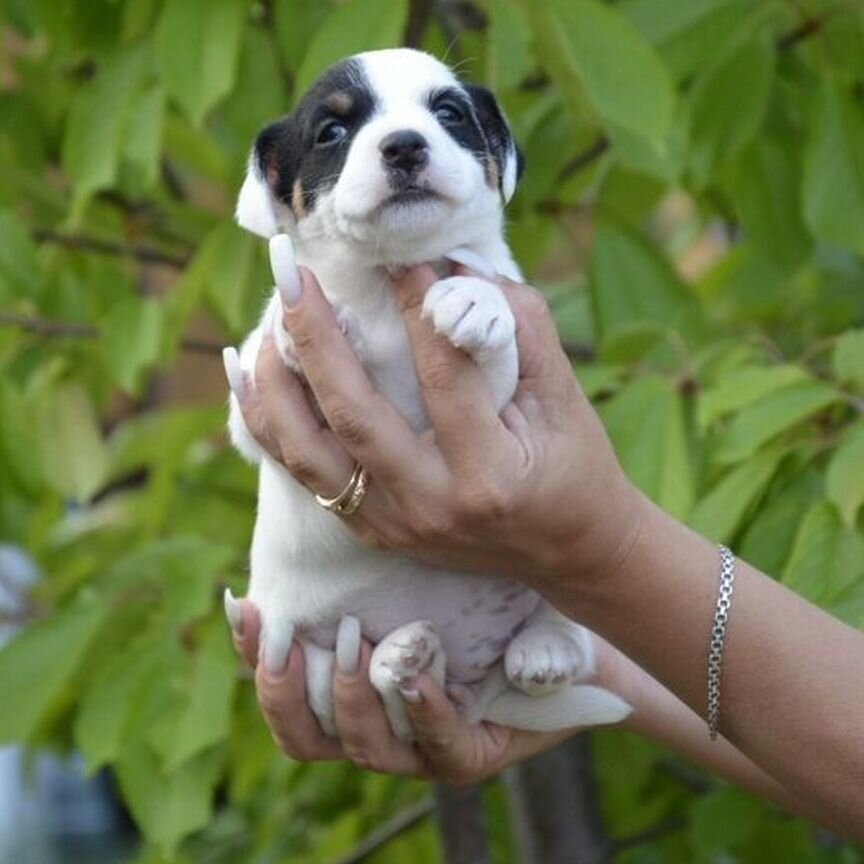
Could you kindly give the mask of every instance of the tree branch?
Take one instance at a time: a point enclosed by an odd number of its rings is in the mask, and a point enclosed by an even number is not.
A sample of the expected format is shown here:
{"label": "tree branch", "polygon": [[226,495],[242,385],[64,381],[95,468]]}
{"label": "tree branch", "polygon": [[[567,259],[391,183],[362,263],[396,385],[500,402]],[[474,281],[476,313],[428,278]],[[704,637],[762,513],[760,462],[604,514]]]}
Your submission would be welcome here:
{"label": "tree branch", "polygon": [[434,812],[435,806],[434,800],[431,796],[423,799],[395,816],[389,821],[371,833],[345,855],[336,860],[331,864],[356,864],[378,849],[385,845],[401,834],[409,830]]}
{"label": "tree branch", "polygon": [[114,241],[109,241],[84,235],[67,235],[48,229],[39,227],[32,229],[32,237],[39,242],[50,243],[73,249],[123,257],[132,257],[142,262],[159,264],[182,270],[188,265],[191,256],[167,253],[153,247],[142,244],[126,244]]}
{"label": "tree branch", "polygon": [[[94,339],[100,337],[101,331],[97,326],[31,316],[15,313],[0,312],[0,326],[16,327],[22,330],[40,335],[73,338]],[[193,337],[186,337],[181,340],[181,347],[187,351],[221,356],[222,350],[224,346],[220,343]]]}

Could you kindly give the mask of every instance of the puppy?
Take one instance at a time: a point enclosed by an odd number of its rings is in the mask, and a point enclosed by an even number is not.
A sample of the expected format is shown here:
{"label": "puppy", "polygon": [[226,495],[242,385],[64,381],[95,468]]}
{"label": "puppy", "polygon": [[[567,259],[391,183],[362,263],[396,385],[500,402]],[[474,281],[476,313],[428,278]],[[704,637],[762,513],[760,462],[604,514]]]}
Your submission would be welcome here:
{"label": "puppy", "polygon": [[[263,129],[254,145],[235,214],[240,225],[271,240],[278,279],[297,280],[285,231],[293,240],[297,261],[314,270],[370,378],[418,431],[429,425],[415,375],[409,343],[387,274],[395,267],[447,259],[517,280],[521,277],[503,236],[503,205],[513,195],[522,162],[505,119],[489,90],[460,82],[446,66],[427,54],[405,48],[362,53],[329,68],[289,115]],[[421,669],[449,687],[472,722],[484,719],[522,728],[544,730],[615,722],[627,715],[630,706],[606,690],[578,683],[594,671],[590,633],[553,610],[528,588],[495,575],[453,572],[361,545],[339,517],[326,510],[251,438],[232,394],[229,427],[233,443],[243,455],[260,466],[259,505],[251,552],[250,598],[261,613],[261,659],[269,669],[281,669],[295,637],[305,649],[309,704],[326,733],[334,734],[330,679],[335,656],[356,659],[361,633],[375,644],[370,673],[396,735],[408,741],[413,735],[400,692]],[[512,398],[519,375],[514,320],[503,294],[491,280],[450,275],[428,290],[423,310],[441,334],[470,355],[483,370],[499,410]],[[251,375],[263,335],[271,332],[285,362],[300,370],[287,333],[283,330],[280,294],[275,290],[259,323],[240,349],[239,366]],[[225,354],[229,378],[241,376],[235,351]],[[228,618],[236,617],[235,600],[226,592]]]}

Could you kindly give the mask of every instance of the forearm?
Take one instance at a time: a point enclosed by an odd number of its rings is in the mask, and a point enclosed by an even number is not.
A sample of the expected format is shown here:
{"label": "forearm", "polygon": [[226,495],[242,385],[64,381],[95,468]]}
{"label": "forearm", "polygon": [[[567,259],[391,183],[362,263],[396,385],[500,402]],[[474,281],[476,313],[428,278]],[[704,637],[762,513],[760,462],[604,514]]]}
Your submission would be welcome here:
{"label": "forearm", "polygon": [[[864,668],[864,637],[744,563],[739,561],[725,651],[720,717],[722,734],[761,768],[809,804],[809,812],[831,815],[832,824],[846,833],[861,836],[860,815],[864,810],[864,692],[860,684]],[[620,571],[590,580],[563,580],[559,596],[550,599],[624,652],[704,718],[707,650],[717,591],[720,560],[715,546],[646,502],[641,528]]]}
{"label": "forearm", "polygon": [[652,740],[700,767],[793,813],[839,830],[835,815],[821,808],[787,788],[749,759],[722,737],[712,742],[706,734],[705,720],[620,652],[610,651],[606,653],[610,667],[603,674],[603,680],[609,688],[626,699],[633,707],[633,713],[621,724],[623,728]]}

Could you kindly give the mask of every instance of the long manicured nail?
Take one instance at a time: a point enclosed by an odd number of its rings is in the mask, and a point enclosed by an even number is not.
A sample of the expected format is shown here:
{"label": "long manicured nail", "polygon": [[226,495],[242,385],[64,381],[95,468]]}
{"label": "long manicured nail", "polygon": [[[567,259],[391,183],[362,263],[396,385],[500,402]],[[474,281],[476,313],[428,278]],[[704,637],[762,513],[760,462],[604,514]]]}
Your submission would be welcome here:
{"label": "long manicured nail", "polygon": [[243,633],[243,621],[242,606],[240,602],[234,598],[230,588],[226,588],[223,597],[224,606],[226,617],[232,630],[238,637],[242,637]]}
{"label": "long manicured nail", "polygon": [[232,392],[238,400],[242,401],[245,395],[246,389],[246,384],[245,375],[240,364],[239,356],[237,350],[232,346],[223,348],[222,356],[224,369],[229,386]]}
{"label": "long manicured nail", "polygon": [[270,239],[269,246],[271,267],[276,284],[284,303],[288,307],[292,307],[299,301],[301,294],[301,282],[295,256],[293,242],[287,234],[278,234]]}
{"label": "long manicured nail", "polygon": [[457,247],[446,254],[444,257],[456,263],[461,264],[466,267],[489,279],[495,279],[498,275],[496,271],[483,257],[473,250],[466,247]]}
{"label": "long manicured nail", "polygon": [[271,634],[269,638],[265,637],[261,649],[261,659],[268,674],[276,676],[285,672],[289,655],[292,647],[293,633],[293,626],[275,637]]}
{"label": "long manicured nail", "polygon": [[359,664],[361,637],[361,629],[358,619],[349,615],[342,617],[337,633],[336,646],[336,665],[340,675],[354,675],[357,671]]}

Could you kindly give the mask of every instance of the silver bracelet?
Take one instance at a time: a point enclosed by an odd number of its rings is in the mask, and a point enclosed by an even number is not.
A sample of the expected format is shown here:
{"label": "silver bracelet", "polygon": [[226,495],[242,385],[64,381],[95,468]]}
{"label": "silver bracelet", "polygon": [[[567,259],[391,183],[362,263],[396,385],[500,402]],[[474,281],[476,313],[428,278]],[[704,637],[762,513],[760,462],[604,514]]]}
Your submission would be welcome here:
{"label": "silver bracelet", "polygon": [[718,595],[713,621],[708,659],[707,692],[708,705],[707,722],[710,740],[714,741],[718,737],[722,664],[725,644],[735,576],[735,558],[730,549],[723,545],[719,545],[721,568]]}

